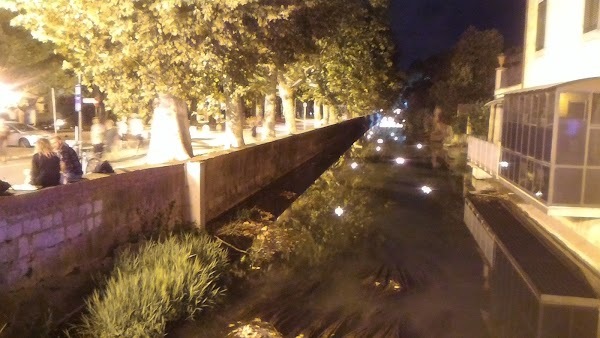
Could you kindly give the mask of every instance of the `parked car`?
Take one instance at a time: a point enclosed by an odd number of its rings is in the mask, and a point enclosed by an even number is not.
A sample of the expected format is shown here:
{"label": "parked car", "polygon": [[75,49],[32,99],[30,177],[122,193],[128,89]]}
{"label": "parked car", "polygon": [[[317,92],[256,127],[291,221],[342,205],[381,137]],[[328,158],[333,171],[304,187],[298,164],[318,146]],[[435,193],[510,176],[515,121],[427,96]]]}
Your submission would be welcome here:
{"label": "parked car", "polygon": [[23,123],[15,122],[5,122],[5,125],[9,128],[9,133],[7,141],[7,146],[31,147],[41,138],[49,138],[52,134],[52,133],[38,129],[32,126]]}

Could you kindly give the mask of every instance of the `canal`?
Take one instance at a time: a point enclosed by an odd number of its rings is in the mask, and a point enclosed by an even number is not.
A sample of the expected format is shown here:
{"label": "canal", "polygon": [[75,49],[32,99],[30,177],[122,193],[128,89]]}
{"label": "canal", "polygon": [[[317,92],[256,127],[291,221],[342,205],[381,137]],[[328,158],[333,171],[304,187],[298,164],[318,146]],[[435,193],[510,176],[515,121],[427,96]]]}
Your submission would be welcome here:
{"label": "canal", "polygon": [[[212,224],[211,230],[249,258],[243,262],[252,273],[243,275],[231,290],[225,304],[194,322],[187,322],[171,331],[169,335],[176,337],[224,337],[235,328],[253,322],[256,331],[265,330],[259,337],[277,337],[273,329],[287,337],[488,337],[482,318],[481,310],[484,306],[482,263],[474,241],[463,223],[463,178],[460,158],[452,160],[459,168],[432,169],[427,147],[404,143],[401,129],[375,126],[343,154],[329,154],[306,165],[246,202],[238,211],[256,207],[273,215],[273,222],[260,228],[251,244],[223,229],[223,222]],[[238,331],[236,337],[247,337]]]}

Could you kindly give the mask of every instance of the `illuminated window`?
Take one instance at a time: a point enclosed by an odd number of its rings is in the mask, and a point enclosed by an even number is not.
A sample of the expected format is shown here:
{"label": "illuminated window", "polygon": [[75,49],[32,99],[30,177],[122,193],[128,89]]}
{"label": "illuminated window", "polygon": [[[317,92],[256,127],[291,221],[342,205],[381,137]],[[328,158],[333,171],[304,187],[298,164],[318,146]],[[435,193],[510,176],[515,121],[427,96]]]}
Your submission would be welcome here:
{"label": "illuminated window", "polygon": [[536,51],[543,49],[545,44],[545,37],[547,9],[547,0],[541,0],[538,4],[537,28],[536,37]]}
{"label": "illuminated window", "polygon": [[599,28],[600,1],[600,0],[586,0],[585,4],[584,23],[583,32],[585,33]]}

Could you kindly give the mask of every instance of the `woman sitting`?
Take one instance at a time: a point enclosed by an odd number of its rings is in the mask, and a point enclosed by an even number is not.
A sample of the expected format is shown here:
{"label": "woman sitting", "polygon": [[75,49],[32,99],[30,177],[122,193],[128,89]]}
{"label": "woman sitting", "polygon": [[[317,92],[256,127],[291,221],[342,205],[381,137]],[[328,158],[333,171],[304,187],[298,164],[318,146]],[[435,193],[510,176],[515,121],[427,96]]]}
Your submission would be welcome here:
{"label": "woman sitting", "polygon": [[49,140],[42,138],[37,141],[35,148],[35,154],[33,155],[31,169],[31,184],[34,185],[44,187],[55,186],[60,184],[60,159],[52,150]]}

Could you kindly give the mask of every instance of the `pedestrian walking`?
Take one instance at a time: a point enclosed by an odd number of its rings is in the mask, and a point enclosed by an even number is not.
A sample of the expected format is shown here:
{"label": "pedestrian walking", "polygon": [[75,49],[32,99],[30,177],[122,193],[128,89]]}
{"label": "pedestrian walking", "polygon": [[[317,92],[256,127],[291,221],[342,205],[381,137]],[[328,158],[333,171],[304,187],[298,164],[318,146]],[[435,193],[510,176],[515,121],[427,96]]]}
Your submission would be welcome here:
{"label": "pedestrian walking", "polygon": [[129,120],[129,124],[128,127],[129,131],[129,135],[137,142],[136,149],[137,151],[142,145],[144,140],[143,136],[144,126],[142,119],[136,114],[133,114]]}
{"label": "pedestrian walking", "polygon": [[60,136],[55,135],[50,139],[50,143],[60,159],[60,165],[62,173],[63,179],[63,183],[67,183],[74,182],[81,179],[83,174],[82,167],[81,163],[76,152],[69,145],[64,142]]}
{"label": "pedestrian walking", "polygon": [[104,125],[101,124],[99,118],[95,118],[92,120],[91,133],[91,141],[93,148],[94,153],[97,157],[101,157],[104,149],[105,129]]}
{"label": "pedestrian walking", "polygon": [[56,153],[53,150],[49,140],[42,138],[36,142],[35,148],[35,152],[32,159],[30,175],[31,179],[30,184],[42,187],[46,187],[59,185],[61,176],[60,171],[60,160]]}
{"label": "pedestrian walking", "polygon": [[6,126],[5,121],[3,117],[0,117],[0,158],[4,164],[5,163],[7,162],[7,148],[9,129],[8,131],[8,126]]}
{"label": "pedestrian walking", "polygon": [[439,168],[443,164],[448,165],[447,156],[444,147],[445,141],[452,135],[451,127],[445,123],[444,123],[442,115],[442,110],[438,105],[434,110],[433,117],[428,128],[429,134],[429,143],[431,155],[431,161],[433,169]]}
{"label": "pedestrian walking", "polygon": [[105,128],[104,141],[105,151],[110,153],[114,150],[114,146],[119,139],[119,134],[114,122],[112,119],[108,119],[105,124]]}

